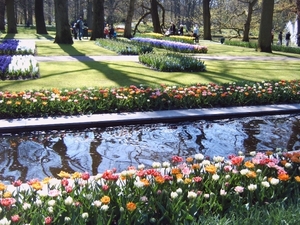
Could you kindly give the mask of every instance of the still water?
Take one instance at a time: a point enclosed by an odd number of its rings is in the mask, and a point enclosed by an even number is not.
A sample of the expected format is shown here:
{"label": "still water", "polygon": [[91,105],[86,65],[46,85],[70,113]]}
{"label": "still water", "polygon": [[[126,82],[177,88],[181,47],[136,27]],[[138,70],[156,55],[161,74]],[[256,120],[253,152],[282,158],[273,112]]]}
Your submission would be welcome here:
{"label": "still water", "polygon": [[116,168],[119,173],[129,166],[143,164],[150,167],[153,161],[161,162],[169,160],[172,155],[191,156],[197,153],[201,153],[211,157],[216,155],[227,156],[231,154],[236,154],[240,151],[244,152],[274,150],[278,148],[290,150],[300,150],[300,114],[295,115],[286,115],[240,118],[208,121],[204,120],[180,123],[165,123],[142,125],[120,126],[101,128],[92,128],[77,130],[59,130],[0,134],[0,180],[7,183],[17,179],[24,181],[35,178],[42,179],[47,176],[54,177],[62,170],[72,173],[76,171],[81,172],[87,171],[91,174],[101,173],[107,169]]}

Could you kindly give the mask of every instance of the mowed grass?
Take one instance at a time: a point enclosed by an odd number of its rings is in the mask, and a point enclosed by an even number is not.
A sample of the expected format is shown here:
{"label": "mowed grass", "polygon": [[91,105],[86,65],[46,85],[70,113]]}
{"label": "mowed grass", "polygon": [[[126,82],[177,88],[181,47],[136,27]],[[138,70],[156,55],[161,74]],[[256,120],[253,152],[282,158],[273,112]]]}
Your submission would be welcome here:
{"label": "mowed grass", "polygon": [[[92,87],[114,87],[134,85],[155,86],[162,84],[184,86],[199,83],[206,84],[212,82],[220,84],[229,82],[248,81],[253,81],[291,79],[299,79],[300,64],[299,63],[299,55],[274,52],[274,54],[257,52],[253,49],[231,46],[221,45],[220,43],[209,41],[200,41],[200,45],[208,46],[208,53],[204,55],[198,55],[198,57],[205,56],[246,56],[257,57],[257,60],[235,61],[203,60],[207,68],[207,72],[188,73],[184,72],[159,72],[151,69],[137,62],[122,62],[118,61],[112,62],[97,61],[79,62],[40,62],[39,65],[41,78],[34,80],[0,81],[0,91],[14,91],[35,90],[57,88],[66,88],[70,89]],[[53,56],[82,55],[90,56],[105,55],[117,55],[116,53],[97,46],[94,41],[85,40],[83,41],[75,41],[73,45],[60,45],[53,43],[53,40],[41,40],[36,42],[38,56],[42,56],[49,57]],[[274,57],[279,56],[293,57],[293,60],[286,60],[264,61],[260,59],[261,56],[266,57],[270,56]],[[159,53],[163,50],[155,50]]]}

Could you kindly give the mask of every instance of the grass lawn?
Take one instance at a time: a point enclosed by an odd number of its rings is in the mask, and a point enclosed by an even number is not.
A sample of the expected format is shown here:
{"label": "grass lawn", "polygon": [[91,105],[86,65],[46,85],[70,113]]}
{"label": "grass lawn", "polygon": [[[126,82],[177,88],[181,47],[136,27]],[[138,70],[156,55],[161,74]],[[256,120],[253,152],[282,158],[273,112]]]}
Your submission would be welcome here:
{"label": "grass lawn", "polygon": [[[39,65],[41,78],[34,80],[9,81],[7,80],[0,82],[0,91],[15,91],[49,89],[54,87],[61,88],[108,87],[125,86],[134,85],[157,86],[161,84],[176,85],[191,85],[197,83],[207,83],[212,82],[219,83],[225,83],[239,81],[256,81],[269,80],[292,79],[298,79],[298,70],[300,72],[299,55],[279,52],[269,53],[258,53],[254,49],[239,47],[222,45],[217,42],[200,40],[200,45],[208,46],[208,53],[204,56],[249,56],[253,57],[257,56],[257,61],[233,61],[203,60],[207,68],[207,72],[197,72],[193,73],[179,72],[160,72],[152,70],[136,62],[40,62]],[[116,55],[116,53],[97,46],[93,41],[86,40],[82,41],[75,41],[73,45],[60,45],[53,43],[53,40],[36,40],[37,52],[37,56],[65,56],[69,55],[73,56],[80,55],[92,56],[103,55]],[[294,57],[294,60],[272,61],[264,61],[260,60],[260,56],[266,57],[287,56]],[[19,34],[24,38],[27,34]],[[33,37],[31,33],[26,36]],[[158,52],[163,51],[159,48]]]}

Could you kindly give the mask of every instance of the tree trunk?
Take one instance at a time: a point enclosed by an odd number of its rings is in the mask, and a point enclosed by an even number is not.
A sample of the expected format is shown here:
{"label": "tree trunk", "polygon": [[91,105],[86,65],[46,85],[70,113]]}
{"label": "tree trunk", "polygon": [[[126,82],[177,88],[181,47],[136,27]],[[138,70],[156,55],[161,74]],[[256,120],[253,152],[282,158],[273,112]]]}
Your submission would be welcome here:
{"label": "tree trunk", "polygon": [[271,43],[272,41],[272,26],[273,18],[274,4],[274,0],[263,0],[262,5],[261,20],[259,32],[258,45],[258,51],[261,52],[267,52],[272,53]]}
{"label": "tree trunk", "polygon": [[5,0],[0,0],[0,30],[4,31],[5,29]]}
{"label": "tree trunk", "polygon": [[247,42],[249,42],[249,35],[251,22],[252,18],[253,10],[254,5],[256,4],[258,0],[253,0],[252,2],[248,2],[248,12],[246,22],[244,25],[244,32],[242,41]]}
{"label": "tree trunk", "polygon": [[131,31],[132,33],[132,27],[131,25],[134,14],[135,4],[136,0],[130,0],[127,16],[125,24],[124,37],[129,38],[133,37],[132,36]]}
{"label": "tree trunk", "polygon": [[36,30],[37,34],[48,34],[46,28],[44,16],[44,0],[35,0],[35,14],[36,26]]}
{"label": "tree trunk", "polygon": [[95,40],[98,38],[104,38],[104,0],[93,0],[93,10],[94,8],[93,17],[93,25],[92,32],[90,40]]}
{"label": "tree trunk", "polygon": [[157,0],[151,0],[151,12],[153,27],[153,32],[156,33],[161,33],[161,30],[159,17],[158,10],[158,5]]}
{"label": "tree trunk", "polygon": [[25,21],[29,23],[28,24],[32,25],[33,23],[33,5],[32,7],[33,3],[32,5],[33,0],[28,0],[28,21]]}
{"label": "tree trunk", "polygon": [[73,41],[70,28],[70,25],[68,21],[68,0],[63,0],[65,1],[59,0],[54,0],[55,12],[56,33],[54,43],[63,44],[73,44]]}
{"label": "tree trunk", "polygon": [[300,0],[296,0],[297,15],[297,34],[300,34]]}
{"label": "tree trunk", "polygon": [[204,32],[203,36],[204,40],[212,40],[211,33],[211,20],[210,7],[209,5],[211,0],[203,0],[203,28]]}
{"label": "tree trunk", "polygon": [[14,34],[18,33],[17,32],[17,28],[15,14],[15,4],[14,0],[7,0],[5,1],[6,5],[7,22],[7,33]]}
{"label": "tree trunk", "polygon": [[93,4],[92,0],[88,0],[87,5],[87,25],[89,28],[90,30],[93,26]]}

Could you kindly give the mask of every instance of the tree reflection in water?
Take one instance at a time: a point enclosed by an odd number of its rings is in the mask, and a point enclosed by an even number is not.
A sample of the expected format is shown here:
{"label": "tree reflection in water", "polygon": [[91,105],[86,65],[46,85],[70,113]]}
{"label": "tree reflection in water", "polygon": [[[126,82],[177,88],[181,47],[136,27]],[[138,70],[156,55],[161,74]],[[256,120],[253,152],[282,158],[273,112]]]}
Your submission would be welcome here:
{"label": "tree reflection in water", "polygon": [[201,121],[181,123],[120,126],[104,128],[91,128],[83,130],[43,131],[13,134],[0,134],[0,180],[9,182],[18,179],[25,181],[34,178],[42,179],[47,176],[55,177],[62,170],[72,173],[76,171],[94,174],[100,173],[107,169],[116,168],[119,172],[132,165],[144,164],[151,167],[153,161],[163,162],[169,160],[172,155],[179,155],[184,157],[191,156],[197,153],[202,153],[211,157],[217,155],[227,156],[231,154],[236,154],[240,151],[244,152],[273,150],[277,148],[296,150],[300,150],[300,115],[282,115],[278,116],[252,117],[209,121]]}

